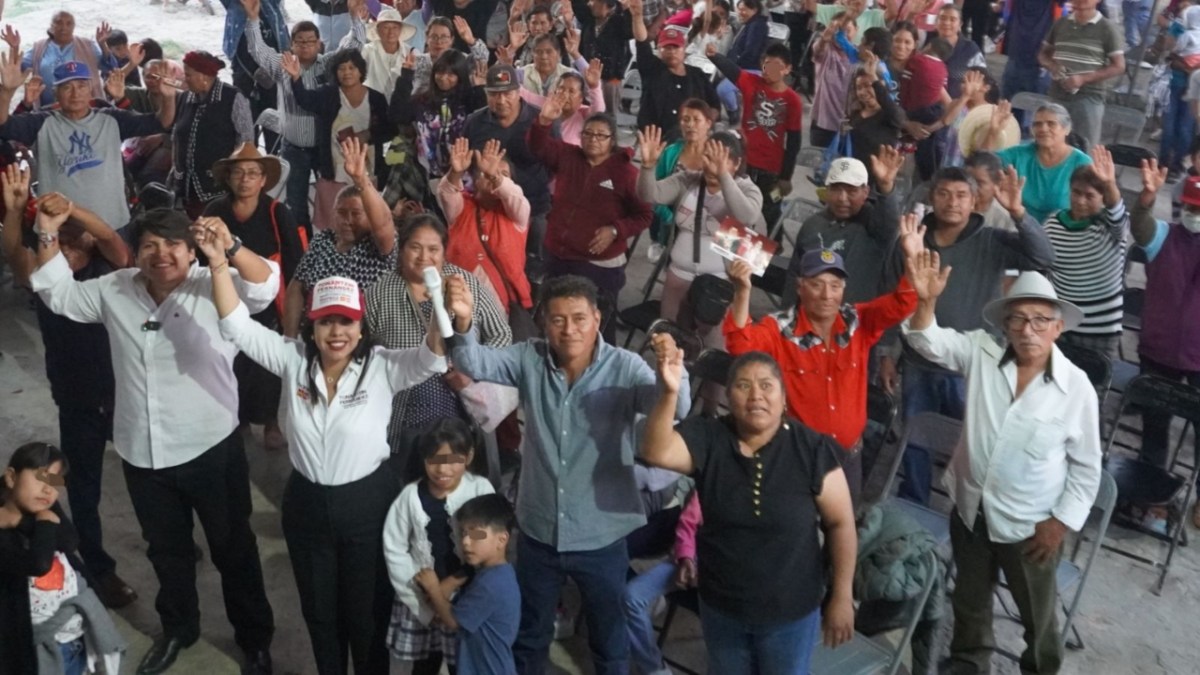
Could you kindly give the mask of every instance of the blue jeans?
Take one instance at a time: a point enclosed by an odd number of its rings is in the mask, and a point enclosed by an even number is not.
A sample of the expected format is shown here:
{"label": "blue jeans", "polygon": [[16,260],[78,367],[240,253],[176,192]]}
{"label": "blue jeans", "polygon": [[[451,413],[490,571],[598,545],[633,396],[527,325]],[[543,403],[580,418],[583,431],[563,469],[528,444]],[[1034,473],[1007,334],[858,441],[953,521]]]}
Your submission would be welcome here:
{"label": "blue jeans", "polygon": [[[923,412],[933,412],[962,420],[965,408],[966,383],[961,375],[920,367],[909,361],[904,370],[902,381],[904,416],[906,424],[916,415]],[[925,505],[929,503],[932,478],[932,463],[928,449],[910,444],[904,451],[902,463],[905,479],[898,489],[898,497]]]}
{"label": "blue jeans", "polygon": [[1187,87],[1187,80],[1180,83],[1172,76],[1169,101],[1163,116],[1162,134],[1159,158],[1160,165],[1176,171],[1183,172],[1183,160],[1187,156],[1193,139],[1195,120],[1190,109],[1190,103],[1184,99]]}
{"label": "blue jeans", "polygon": [[1154,0],[1122,0],[1123,23],[1126,43],[1126,48],[1130,50],[1140,45],[1143,33],[1149,24]]}
{"label": "blue jeans", "polygon": [[589,551],[560,552],[521,533],[518,540],[517,576],[521,594],[521,615],[519,632],[513,650],[518,672],[524,675],[541,675],[547,671],[549,648],[553,638],[555,614],[562,587],[568,577],[574,580],[581,593],[595,675],[627,675],[630,655],[629,642],[622,602],[629,562],[625,540],[621,539],[603,548]]}
{"label": "blue jeans", "polygon": [[631,660],[636,672],[646,675],[668,674],[672,672],[664,666],[662,653],[658,647],[650,613],[656,600],[675,588],[673,580],[676,567],[672,562],[665,561],[649,569],[642,574],[629,581],[624,593],[624,608],[630,642]]}
{"label": "blue jeans", "polygon": [[87,672],[87,652],[82,638],[79,638],[69,643],[60,643],[59,647],[63,662],[64,669],[63,671],[64,675],[85,675]]}
{"label": "blue jeans", "polygon": [[808,675],[810,659],[818,638],[821,620],[819,608],[800,620],[781,622],[754,622],[741,619],[720,612],[707,605],[701,600],[700,615],[708,656],[708,672],[724,675]]}
{"label": "blue jeans", "polygon": [[[736,83],[727,78],[723,78],[716,84],[716,91],[719,98],[726,109],[731,114],[738,110],[738,88]],[[761,70],[742,69],[746,72],[754,74],[761,74]],[[732,121],[735,128],[742,123],[740,119]],[[747,105],[751,102],[742,101],[743,105]]]}
{"label": "blue jeans", "polygon": [[316,159],[316,149],[293,145],[284,140],[282,151],[282,158],[289,163],[289,172],[286,188],[286,203],[297,223],[305,226],[311,238],[311,219],[308,200],[310,180]]}

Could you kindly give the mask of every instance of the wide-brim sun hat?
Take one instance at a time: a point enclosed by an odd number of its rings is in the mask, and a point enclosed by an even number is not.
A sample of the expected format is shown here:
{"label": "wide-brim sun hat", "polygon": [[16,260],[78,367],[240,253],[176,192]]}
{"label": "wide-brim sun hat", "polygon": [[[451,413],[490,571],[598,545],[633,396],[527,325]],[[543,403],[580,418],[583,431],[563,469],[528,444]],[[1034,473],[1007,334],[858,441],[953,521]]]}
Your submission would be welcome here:
{"label": "wide-brim sun hat", "polygon": [[1010,303],[1024,301],[1042,301],[1056,305],[1060,310],[1064,324],[1064,331],[1069,331],[1079,326],[1083,319],[1083,312],[1079,307],[1058,297],[1051,282],[1043,275],[1037,272],[1025,271],[1020,274],[1009,290],[1008,294],[985,305],[983,312],[984,319],[995,327],[1003,329]]}
{"label": "wide-brim sun hat", "polygon": [[265,177],[265,181],[262,191],[267,192],[277,185],[281,177],[282,167],[279,158],[271,155],[263,155],[253,143],[247,142],[240,145],[230,157],[219,160],[212,166],[212,174],[215,182],[219,185],[226,185],[229,172],[234,164],[241,162],[256,162],[262,167]]}
{"label": "wide-brim sun hat", "polygon": [[[957,136],[959,148],[963,157],[968,157],[979,150],[979,145],[986,136],[993,112],[996,106],[992,104],[985,104],[976,107],[967,113],[959,127]],[[1005,149],[1017,145],[1021,138],[1020,128],[1014,116],[1009,116],[1007,120],[996,136],[993,152]]]}

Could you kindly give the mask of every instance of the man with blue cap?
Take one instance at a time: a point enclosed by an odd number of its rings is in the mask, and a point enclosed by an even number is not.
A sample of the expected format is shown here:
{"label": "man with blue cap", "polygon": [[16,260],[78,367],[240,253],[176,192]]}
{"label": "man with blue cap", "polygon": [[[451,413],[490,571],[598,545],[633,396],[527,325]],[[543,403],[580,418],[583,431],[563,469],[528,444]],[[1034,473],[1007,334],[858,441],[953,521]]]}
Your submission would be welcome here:
{"label": "man with blue cap", "polygon": [[[856,305],[844,302],[848,276],[842,255],[825,248],[808,250],[800,257],[797,307],[763,317],[758,323],[750,323],[749,308],[751,285],[749,265],[739,261],[730,265],[729,276],[735,287],[734,299],[723,327],[728,351],[735,356],[753,351],[766,352],[780,364],[786,393],[787,413],[815,431],[830,435],[845,450],[841,457],[854,504],[858,505],[862,479],[861,453],[863,432],[867,421],[867,387],[870,350],[886,332],[913,312],[918,300],[908,281],[902,278],[893,292]],[[922,252],[924,227],[911,220],[900,229],[898,245],[907,256]]]}
{"label": "man with blue cap", "polygon": [[19,54],[14,60],[5,57],[0,60],[0,140],[15,141],[35,149],[39,193],[59,192],[93,212],[116,230],[129,222],[129,211],[125,195],[125,180],[120,143],[127,138],[162,133],[173,124],[175,115],[175,95],[164,95],[161,109],[156,113],[139,113],[113,108],[92,108],[91,70],[84,62],[68,61],[54,68],[53,85],[57,104],[48,109],[13,116],[9,115],[12,97],[24,82]]}

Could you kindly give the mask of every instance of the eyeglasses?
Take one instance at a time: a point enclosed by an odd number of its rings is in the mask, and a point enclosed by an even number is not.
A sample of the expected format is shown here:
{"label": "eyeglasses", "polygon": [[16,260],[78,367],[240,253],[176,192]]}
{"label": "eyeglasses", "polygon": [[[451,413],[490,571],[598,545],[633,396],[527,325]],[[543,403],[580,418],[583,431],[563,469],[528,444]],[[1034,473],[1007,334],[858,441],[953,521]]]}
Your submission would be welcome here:
{"label": "eyeglasses", "polygon": [[602,141],[610,139],[613,135],[609,134],[596,132],[585,131],[581,133],[581,138],[589,140],[597,140]]}
{"label": "eyeglasses", "polygon": [[256,179],[264,177],[264,173],[260,171],[232,170],[230,173],[230,177],[235,180],[246,179]]}
{"label": "eyeglasses", "polygon": [[1026,324],[1030,325],[1036,333],[1041,333],[1046,331],[1050,327],[1051,323],[1057,321],[1057,318],[1038,315],[1031,316],[1017,315],[1011,315],[1005,318],[1004,322],[1006,329],[1018,332],[1023,330]]}

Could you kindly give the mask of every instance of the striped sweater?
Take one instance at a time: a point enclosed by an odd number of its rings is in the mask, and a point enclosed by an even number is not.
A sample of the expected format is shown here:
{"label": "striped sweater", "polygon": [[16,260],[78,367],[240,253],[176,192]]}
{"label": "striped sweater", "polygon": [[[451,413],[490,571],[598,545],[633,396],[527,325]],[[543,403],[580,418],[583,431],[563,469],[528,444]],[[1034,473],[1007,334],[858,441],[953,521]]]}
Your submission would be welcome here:
{"label": "striped sweater", "polygon": [[1119,201],[1114,207],[1102,209],[1093,219],[1091,224],[1081,230],[1070,230],[1059,220],[1059,212],[1051,216],[1043,225],[1055,251],[1056,259],[1051,278],[1059,298],[1075,303],[1084,313],[1084,320],[1074,332],[1094,336],[1111,336],[1121,333],[1126,246],[1129,230],[1129,220],[1123,201]]}

